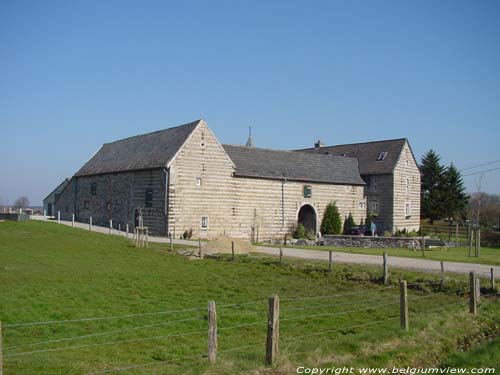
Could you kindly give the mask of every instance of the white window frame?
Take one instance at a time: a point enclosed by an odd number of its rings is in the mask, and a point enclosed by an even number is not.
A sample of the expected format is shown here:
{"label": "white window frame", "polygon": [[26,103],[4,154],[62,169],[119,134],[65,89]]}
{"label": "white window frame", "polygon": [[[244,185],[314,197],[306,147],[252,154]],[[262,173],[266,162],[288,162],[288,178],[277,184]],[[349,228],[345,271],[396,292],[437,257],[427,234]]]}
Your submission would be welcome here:
{"label": "white window frame", "polygon": [[404,210],[405,214],[406,219],[407,218],[411,217],[411,203],[412,202],[409,201],[405,202],[405,208],[404,206],[405,212]]}
{"label": "white window frame", "polygon": [[365,202],[364,201],[360,201],[358,204],[358,209],[363,210],[366,208]]}
{"label": "white window frame", "polygon": [[379,202],[377,201],[370,201],[369,204],[369,212],[370,214],[374,214],[378,215],[379,213]]}
{"label": "white window frame", "polygon": [[208,229],[209,227],[209,216],[202,216],[200,220],[200,228],[203,229]]}
{"label": "white window frame", "polygon": [[202,179],[201,177],[197,177],[196,180],[196,185],[197,187],[201,187],[202,183]]}

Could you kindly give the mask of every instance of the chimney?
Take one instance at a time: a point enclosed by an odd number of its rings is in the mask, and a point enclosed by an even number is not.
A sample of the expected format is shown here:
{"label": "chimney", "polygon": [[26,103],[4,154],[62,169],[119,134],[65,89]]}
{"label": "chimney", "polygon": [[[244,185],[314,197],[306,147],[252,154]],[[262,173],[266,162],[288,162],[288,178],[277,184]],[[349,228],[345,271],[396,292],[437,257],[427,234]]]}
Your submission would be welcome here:
{"label": "chimney", "polygon": [[314,148],[320,148],[325,146],[323,142],[320,140],[318,140],[318,141],[314,143]]}

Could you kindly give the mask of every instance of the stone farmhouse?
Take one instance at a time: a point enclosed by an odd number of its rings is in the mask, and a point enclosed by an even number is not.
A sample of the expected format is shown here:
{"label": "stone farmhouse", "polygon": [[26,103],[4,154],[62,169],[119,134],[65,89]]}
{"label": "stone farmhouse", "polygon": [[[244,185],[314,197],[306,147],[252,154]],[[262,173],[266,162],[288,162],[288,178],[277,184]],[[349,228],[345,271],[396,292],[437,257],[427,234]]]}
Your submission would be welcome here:
{"label": "stone farmhouse", "polygon": [[332,146],[324,147],[319,140],[314,148],[306,149],[299,151],[357,158],[359,165],[359,172],[366,183],[365,188],[365,194],[367,202],[367,210],[376,224],[379,232],[387,231],[393,233],[401,230],[412,231],[418,231],[420,227],[420,197],[421,177],[419,168],[407,138]]}
{"label": "stone farmhouse", "polygon": [[[152,235],[181,237],[185,232],[191,232],[194,238],[213,238],[223,235],[255,241],[281,238],[302,223],[310,233],[318,234],[322,216],[328,203],[335,201],[343,218],[351,212],[357,224],[367,216],[366,184],[360,173],[359,158],[309,150],[303,152],[274,150],[253,147],[250,138],[247,146],[221,145],[203,119],[191,123],[155,132],[136,136],[105,144],[68,182],[55,200],[55,212],[60,211],[62,219],[70,220],[73,213],[77,222],[88,222],[91,216],[94,224],[107,226],[112,219],[113,228],[138,225],[138,218],[140,214]],[[416,200],[413,207],[416,217],[418,210]]]}

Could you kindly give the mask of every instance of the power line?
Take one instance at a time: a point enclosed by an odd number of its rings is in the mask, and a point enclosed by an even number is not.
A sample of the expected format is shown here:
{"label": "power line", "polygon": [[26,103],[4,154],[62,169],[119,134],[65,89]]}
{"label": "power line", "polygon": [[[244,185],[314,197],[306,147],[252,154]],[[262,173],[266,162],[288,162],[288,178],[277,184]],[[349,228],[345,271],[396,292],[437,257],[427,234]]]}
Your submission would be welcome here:
{"label": "power line", "polygon": [[500,162],[500,160],[494,160],[496,161],[492,161],[484,163],[469,167],[461,169],[460,171],[463,171],[478,168],[480,167],[489,165],[494,164]]}
{"label": "power line", "polygon": [[463,175],[463,177],[476,175],[490,172],[497,170],[499,170],[500,168],[500,167],[496,167],[498,168],[494,168],[486,170],[476,172],[468,174]]}

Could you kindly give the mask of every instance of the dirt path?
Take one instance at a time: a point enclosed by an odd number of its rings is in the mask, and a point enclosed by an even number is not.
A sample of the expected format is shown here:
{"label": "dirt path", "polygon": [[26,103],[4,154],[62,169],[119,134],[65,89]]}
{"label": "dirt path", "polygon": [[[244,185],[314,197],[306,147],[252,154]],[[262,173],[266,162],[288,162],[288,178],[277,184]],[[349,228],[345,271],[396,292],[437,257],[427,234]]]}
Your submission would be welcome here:
{"label": "dirt path", "polygon": [[[440,272],[440,261],[423,259],[388,256],[388,262],[390,267],[435,273]],[[495,266],[472,263],[449,262],[445,262],[445,272],[464,274],[475,271],[478,276],[489,277],[492,267],[497,278],[500,276],[500,266]],[[378,255],[372,255],[348,253],[333,251],[333,262],[342,263],[348,263],[372,265],[382,265],[382,256]],[[285,247],[283,251],[284,256],[305,259],[328,261],[329,255],[328,251],[291,248]],[[258,252],[279,257],[279,248],[262,246],[256,246]],[[163,237],[149,237],[150,242],[164,243],[168,243],[170,239]],[[111,233],[109,228],[96,226],[92,227],[92,231],[107,234]],[[199,242],[185,240],[175,239],[173,243],[180,244],[192,245],[196,246]],[[75,228],[90,229],[88,224],[74,222]],[[119,232],[113,228],[112,234],[117,235],[126,236],[125,232]],[[61,224],[72,226],[71,221],[61,221]],[[57,220],[52,222],[57,224]],[[131,238],[131,233],[128,238]]]}
{"label": "dirt path", "polygon": [[[393,267],[428,272],[440,272],[440,261],[421,259],[400,257],[388,256],[388,266]],[[495,275],[500,275],[500,266],[485,265],[472,263],[444,262],[445,272],[467,274],[472,271],[481,276],[486,277],[490,277],[491,268],[493,268]],[[372,255],[348,253],[332,251],[333,262],[344,263],[351,263],[373,265],[383,265],[383,257],[380,255]],[[329,255],[327,251],[291,248],[283,248],[283,255],[297,258],[328,261]],[[279,249],[274,247],[256,246],[259,252],[271,255],[279,256]]]}

